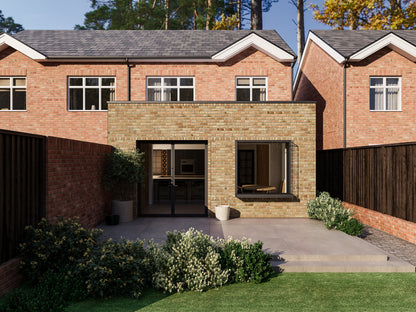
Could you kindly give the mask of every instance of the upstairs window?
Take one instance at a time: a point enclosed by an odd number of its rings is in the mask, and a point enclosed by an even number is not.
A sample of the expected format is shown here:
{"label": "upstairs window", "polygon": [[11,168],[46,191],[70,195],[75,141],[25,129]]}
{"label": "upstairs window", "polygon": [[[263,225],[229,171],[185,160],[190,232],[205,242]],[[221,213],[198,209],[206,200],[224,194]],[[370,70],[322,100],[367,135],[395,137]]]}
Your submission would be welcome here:
{"label": "upstairs window", "polygon": [[108,109],[107,101],[115,101],[115,77],[69,77],[68,88],[69,97],[68,98],[68,109],[74,111],[89,111],[93,110],[104,111]]}
{"label": "upstairs window", "polygon": [[401,105],[400,101],[401,93],[401,82],[399,77],[370,77],[370,111],[397,111],[401,110]]}
{"label": "upstairs window", "polygon": [[267,77],[236,77],[236,101],[267,101]]}
{"label": "upstairs window", "polygon": [[8,110],[17,111],[26,110],[26,77],[0,77],[0,110]]}
{"label": "upstairs window", "polygon": [[147,101],[194,101],[194,77],[147,77]]}

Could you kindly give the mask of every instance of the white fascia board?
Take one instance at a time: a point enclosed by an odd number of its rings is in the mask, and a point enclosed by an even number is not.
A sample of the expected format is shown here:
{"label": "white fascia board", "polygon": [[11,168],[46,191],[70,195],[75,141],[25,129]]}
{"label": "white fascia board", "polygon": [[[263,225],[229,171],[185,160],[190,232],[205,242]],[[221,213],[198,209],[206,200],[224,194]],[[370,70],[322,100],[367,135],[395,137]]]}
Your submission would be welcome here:
{"label": "white fascia board", "polygon": [[352,55],[349,59],[351,61],[360,61],[375,53],[385,47],[389,46],[394,50],[399,53],[406,54],[404,55],[414,61],[416,60],[416,46],[399,37],[393,33],[391,33],[364,48]]}
{"label": "white fascia board", "polygon": [[226,61],[250,47],[253,47],[280,62],[295,62],[295,57],[287,52],[266,40],[254,33],[252,33],[212,56],[212,60],[219,62],[224,62]]}
{"label": "white fascia board", "polygon": [[6,45],[18,51],[35,60],[39,60],[46,59],[46,56],[38,52],[20,41],[9,35],[5,33],[1,35],[0,36],[0,49],[4,49],[5,44]]}
{"label": "white fascia board", "polygon": [[313,41],[327,53],[340,64],[345,62],[345,57],[343,56],[337,51],[324,41],[317,36],[312,32],[310,32],[308,36],[308,41],[311,40]]}

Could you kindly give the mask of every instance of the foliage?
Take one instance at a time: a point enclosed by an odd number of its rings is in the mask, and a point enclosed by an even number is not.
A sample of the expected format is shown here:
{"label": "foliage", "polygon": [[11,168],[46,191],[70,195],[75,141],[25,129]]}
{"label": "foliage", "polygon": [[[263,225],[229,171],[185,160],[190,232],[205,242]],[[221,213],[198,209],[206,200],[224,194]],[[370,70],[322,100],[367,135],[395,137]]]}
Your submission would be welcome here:
{"label": "foliage", "polygon": [[151,263],[154,269],[153,280],[154,287],[169,292],[180,292],[188,290],[199,291],[203,291],[215,287],[224,285],[228,279],[228,271],[221,270],[221,262],[220,255],[217,251],[216,242],[213,238],[192,228],[183,233],[175,231],[174,233],[168,232],[166,242],[159,246],[150,241],[148,253]]}
{"label": "foliage", "polygon": [[46,271],[59,272],[62,268],[75,266],[77,261],[83,257],[85,252],[93,248],[96,244],[98,238],[101,234],[101,231],[95,229],[91,230],[86,229],[79,223],[77,218],[71,219],[65,219],[59,218],[55,224],[50,223],[47,219],[42,219],[36,227],[32,226],[26,227],[24,237],[24,243],[20,244],[19,250],[21,259],[21,270],[28,280],[33,281],[39,280]]}
{"label": "foliage", "polygon": [[78,267],[82,276],[84,276],[86,286],[89,294],[94,297],[110,297],[116,295],[130,296],[135,298],[139,297],[150,276],[147,263],[148,263],[142,241],[133,242],[124,240],[121,242],[116,242],[110,239],[88,252],[88,256],[84,257],[85,261],[80,263]]}
{"label": "foliage", "polygon": [[253,244],[247,239],[241,241],[231,239],[221,241],[220,246],[221,261],[224,269],[229,272],[229,283],[238,282],[250,282],[259,283],[267,281],[273,275],[273,270],[270,264],[271,255],[262,251],[263,243],[259,241]]}
{"label": "foliage", "polygon": [[87,292],[86,291],[84,281],[78,277],[72,276],[65,271],[55,272],[47,271],[38,283],[31,287],[25,286],[27,287],[21,287],[9,294],[6,298],[6,303],[3,309],[7,312],[11,311],[18,312],[57,312],[61,311],[71,302],[85,300]]}
{"label": "foliage", "polygon": [[232,30],[237,29],[238,25],[239,22],[236,14],[235,14],[231,16],[227,16],[227,17],[223,14],[222,13],[221,20],[219,20],[214,23],[213,30]]}
{"label": "foliage", "polygon": [[345,209],[339,199],[332,198],[328,192],[322,192],[318,197],[313,200],[309,201],[307,205],[307,212],[310,218],[315,219],[322,220],[325,226],[329,229],[334,229],[338,230],[343,231],[350,235],[361,235],[361,232],[363,225],[353,218],[353,211],[349,209]]}
{"label": "foliage", "polygon": [[412,0],[391,0],[387,1],[381,0],[325,0],[322,9],[316,5],[312,5],[314,12],[314,18],[320,22],[328,25],[336,29],[343,29],[348,26],[351,29],[416,29],[416,1]]}
{"label": "foliage", "polygon": [[11,17],[4,17],[4,16],[1,10],[0,11],[0,34],[3,32],[5,32],[9,34],[14,34],[23,30],[24,30],[23,26],[21,24],[15,23],[14,19]]}

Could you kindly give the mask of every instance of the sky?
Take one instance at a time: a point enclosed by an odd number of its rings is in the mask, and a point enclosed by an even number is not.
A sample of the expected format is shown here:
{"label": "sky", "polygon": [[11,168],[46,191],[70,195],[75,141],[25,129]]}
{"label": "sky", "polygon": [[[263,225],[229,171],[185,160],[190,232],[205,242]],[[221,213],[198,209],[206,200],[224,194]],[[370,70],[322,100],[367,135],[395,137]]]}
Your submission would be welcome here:
{"label": "sky", "polygon": [[[0,0],[0,9],[5,17],[12,17],[16,23],[22,24],[25,29],[73,29],[76,24],[82,25],[84,20],[84,14],[91,9],[89,0],[15,0]],[[263,29],[275,29],[297,54],[297,45],[296,22],[296,9],[290,0],[280,0],[273,4],[269,12],[263,13]],[[312,12],[309,8],[305,13],[305,37],[310,29],[329,29],[329,27],[312,20]],[[321,5],[324,0],[312,0],[313,3]]]}

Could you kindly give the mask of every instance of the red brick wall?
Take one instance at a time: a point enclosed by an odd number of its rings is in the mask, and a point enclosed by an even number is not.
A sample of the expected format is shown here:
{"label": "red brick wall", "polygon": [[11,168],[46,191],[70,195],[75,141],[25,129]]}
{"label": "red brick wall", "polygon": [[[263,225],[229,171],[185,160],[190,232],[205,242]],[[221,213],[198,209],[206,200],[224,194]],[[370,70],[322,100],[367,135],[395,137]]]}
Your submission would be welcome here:
{"label": "red brick wall", "polygon": [[23,277],[19,273],[19,267],[20,259],[14,258],[4,263],[0,264],[0,297],[4,296],[5,294],[19,286],[23,281]]}
{"label": "red brick wall", "polygon": [[[0,111],[0,124],[3,129],[60,137],[106,144],[107,140],[107,112],[92,111],[78,112],[67,110],[67,76],[116,76],[116,100],[123,101],[127,100],[127,67],[125,63],[113,64],[87,63],[53,64],[49,63],[41,64],[10,48],[9,48],[0,52],[0,76],[27,76],[27,112]],[[206,63],[183,63],[179,64],[165,63],[140,63],[131,69],[131,100],[136,101],[146,100],[146,76],[176,76],[187,75],[195,77],[195,101],[235,101],[235,76],[268,76],[268,100],[291,101],[291,69],[290,64],[282,64],[254,49],[249,48],[224,64]]]}
{"label": "red brick wall", "polygon": [[344,208],[355,210],[355,217],[361,222],[400,238],[410,242],[416,244],[416,223],[411,222],[394,217],[384,214],[352,204],[343,201]]}
{"label": "red brick wall", "polygon": [[111,146],[51,137],[47,137],[48,158],[47,171],[47,217],[51,219],[57,216],[62,216],[68,218],[78,216],[82,224],[89,228],[93,227],[101,223],[110,208],[110,199],[108,195],[108,191],[103,188],[102,181],[103,172],[107,155],[111,152]]}
{"label": "red brick wall", "polygon": [[317,149],[329,149],[343,147],[343,66],[339,64],[323,50],[313,42],[311,42],[308,50],[304,57],[303,66],[300,73],[298,85],[295,91],[295,101],[316,101],[317,135]]}

